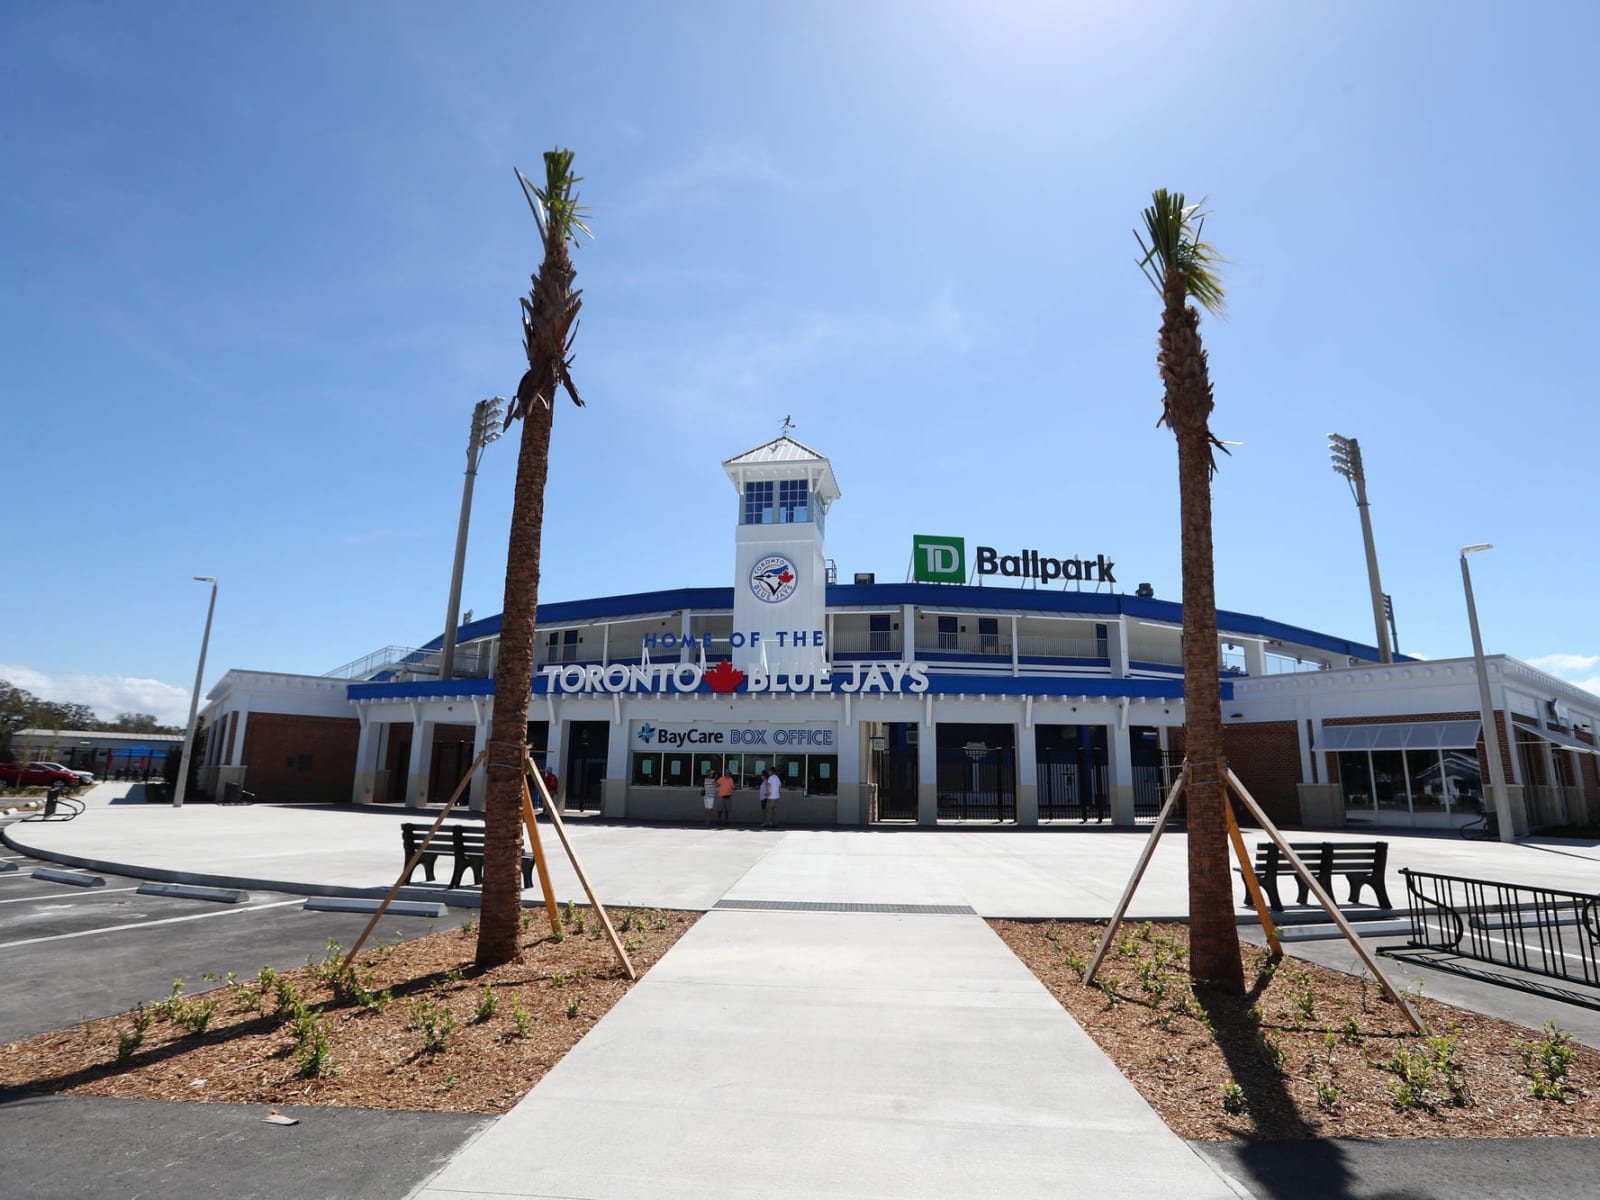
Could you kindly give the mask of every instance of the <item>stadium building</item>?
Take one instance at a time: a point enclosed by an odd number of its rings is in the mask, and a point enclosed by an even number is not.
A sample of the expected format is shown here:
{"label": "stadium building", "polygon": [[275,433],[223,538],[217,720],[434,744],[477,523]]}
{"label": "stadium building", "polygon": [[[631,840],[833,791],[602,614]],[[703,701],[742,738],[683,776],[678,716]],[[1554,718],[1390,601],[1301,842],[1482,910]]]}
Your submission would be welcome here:
{"label": "stadium building", "polygon": [[[829,459],[785,435],[723,462],[737,497],[733,584],[541,604],[528,740],[560,778],[567,812],[649,821],[699,820],[701,778],[726,766],[740,783],[734,820],[756,820],[756,775],[774,766],[783,780],[783,825],[1136,823],[1154,817],[1183,754],[1182,608],[1140,585],[1130,594],[1104,547],[988,545],[959,536],[911,535],[912,581],[882,584],[869,574],[840,583],[826,549],[826,522],[840,493]],[[1218,611],[1228,761],[1275,820],[1288,824],[1447,827],[1475,820],[1484,809],[1486,762],[1474,659],[1379,661],[1375,647],[1256,616]],[[439,679],[439,644],[386,648],[323,677],[230,670],[207,697],[200,788],[211,793],[238,782],[264,800],[420,806],[446,799],[488,741],[500,620],[492,616],[459,629],[455,678]],[[1595,751],[1600,699],[1515,659],[1487,657],[1496,729],[1518,831],[1600,817]],[[471,804],[482,807],[482,772],[470,784]]]}

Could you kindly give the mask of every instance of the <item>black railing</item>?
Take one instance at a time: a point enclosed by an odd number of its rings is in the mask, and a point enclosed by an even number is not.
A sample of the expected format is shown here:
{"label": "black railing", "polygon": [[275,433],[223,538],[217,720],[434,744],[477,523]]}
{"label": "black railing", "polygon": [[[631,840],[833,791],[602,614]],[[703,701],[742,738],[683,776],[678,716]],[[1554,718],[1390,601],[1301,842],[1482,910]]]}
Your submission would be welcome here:
{"label": "black railing", "polygon": [[1432,874],[1401,869],[1406,882],[1410,923],[1410,944],[1572,982],[1600,986],[1600,895],[1573,892],[1495,881]]}

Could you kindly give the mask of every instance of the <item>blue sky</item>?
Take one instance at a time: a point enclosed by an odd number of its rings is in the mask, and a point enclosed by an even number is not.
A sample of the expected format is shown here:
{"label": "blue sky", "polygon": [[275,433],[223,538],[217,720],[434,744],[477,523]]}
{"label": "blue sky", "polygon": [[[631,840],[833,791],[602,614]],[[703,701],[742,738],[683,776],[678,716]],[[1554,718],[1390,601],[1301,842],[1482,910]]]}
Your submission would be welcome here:
{"label": "blue sky", "polygon": [[[1599,11],[1591,4],[936,4],[90,4],[62,2],[0,11],[5,188],[0,190],[6,472],[13,570],[0,598],[0,675],[48,697],[182,718],[205,614],[204,574],[222,580],[205,686],[231,667],[319,674],[386,644],[421,644],[442,626],[468,425],[475,400],[514,389],[522,369],[517,300],[538,260],[535,229],[512,175],[554,144],[573,147],[595,238],[576,255],[585,304],[574,371],[590,407],[557,412],[540,594],[550,601],[688,585],[731,585],[735,499],[719,461],[772,437],[790,414],[800,439],[831,456],[844,494],[829,519],[829,550],[843,572],[903,578],[913,532],[1116,560],[1119,580],[1179,594],[1175,449],[1158,417],[1157,298],[1136,269],[1132,229],[1155,186],[1211,197],[1207,234],[1228,258],[1229,319],[1205,321],[1221,437],[1240,442],[1215,481],[1218,604],[1345,637],[1373,639],[1357,512],[1324,447],[1330,429],[1361,439],[1385,588],[1395,599],[1401,650],[1435,658],[1470,653],[1456,550],[1492,541],[1472,562],[1485,643],[1600,690],[1592,348],[1599,309],[1591,238]],[[514,464],[510,440],[489,447],[479,479],[462,607],[498,612]]]}

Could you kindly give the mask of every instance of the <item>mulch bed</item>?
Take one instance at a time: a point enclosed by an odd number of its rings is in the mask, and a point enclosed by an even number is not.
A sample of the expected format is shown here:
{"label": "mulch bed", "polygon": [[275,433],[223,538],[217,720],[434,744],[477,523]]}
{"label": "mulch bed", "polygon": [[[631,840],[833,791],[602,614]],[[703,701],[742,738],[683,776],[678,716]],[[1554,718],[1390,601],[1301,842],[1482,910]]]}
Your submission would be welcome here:
{"label": "mulch bed", "polygon": [[[1317,1137],[1407,1138],[1446,1137],[1594,1136],[1600,1129],[1600,1053],[1555,1036],[1408,994],[1408,998],[1435,1037],[1416,1036],[1401,1011],[1372,980],[1243,947],[1247,995],[1236,998],[1189,986],[1186,924],[1125,925],[1100,969],[1096,987],[1084,987],[1081,977],[1104,932],[1104,923],[993,921],[990,925],[1112,1059],[1173,1130],[1191,1140],[1278,1139]],[[1534,1098],[1535,1078],[1564,1098]],[[1549,1073],[1567,1059],[1559,1090]]]}
{"label": "mulch bed", "polygon": [[[477,936],[469,926],[394,945],[375,944],[358,957],[354,980],[334,987],[344,948],[331,943],[320,961],[280,976],[267,972],[256,979],[207,982],[122,1014],[0,1046],[0,1085],[42,1092],[171,1100],[343,1106],[385,1109],[502,1113],[528,1092],[631,987],[592,911],[567,906],[562,940],[536,934],[550,926],[542,910],[524,915],[523,961],[480,972],[472,964]],[[698,919],[699,913],[611,909],[611,917],[641,977]]]}

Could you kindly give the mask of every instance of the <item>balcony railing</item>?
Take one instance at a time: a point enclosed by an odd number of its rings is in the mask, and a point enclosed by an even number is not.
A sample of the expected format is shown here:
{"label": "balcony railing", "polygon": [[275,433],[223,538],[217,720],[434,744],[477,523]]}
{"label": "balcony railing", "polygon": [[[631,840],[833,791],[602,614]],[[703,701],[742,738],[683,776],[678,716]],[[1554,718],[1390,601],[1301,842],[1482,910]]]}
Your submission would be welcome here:
{"label": "balcony railing", "polygon": [[[387,646],[326,673],[325,677],[367,681],[377,676],[406,676],[436,679],[440,673],[441,650],[398,646]],[[457,678],[487,678],[490,673],[490,655],[486,646],[470,645],[456,647],[452,674]]]}
{"label": "balcony railing", "polygon": [[843,632],[835,630],[830,649],[833,655],[874,655],[898,658],[902,653],[903,639],[901,631],[853,631]]}

